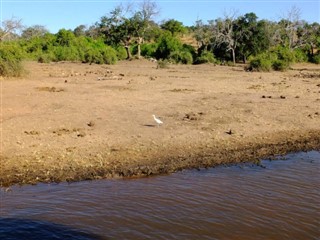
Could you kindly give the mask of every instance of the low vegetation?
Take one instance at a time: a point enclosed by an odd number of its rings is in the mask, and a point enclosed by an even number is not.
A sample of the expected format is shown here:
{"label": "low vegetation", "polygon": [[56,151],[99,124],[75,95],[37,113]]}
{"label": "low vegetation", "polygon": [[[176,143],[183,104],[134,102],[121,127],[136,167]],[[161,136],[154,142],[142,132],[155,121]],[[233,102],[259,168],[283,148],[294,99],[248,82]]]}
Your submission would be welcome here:
{"label": "low vegetation", "polygon": [[[0,76],[19,76],[23,71],[21,65],[22,60],[33,60],[44,63],[63,61],[75,61],[93,64],[114,64],[120,60],[145,57],[175,63],[187,64],[220,63],[229,63],[234,64],[238,62],[249,63],[246,69],[254,71],[286,71],[293,62],[307,62],[320,63],[320,34],[320,23],[308,23],[299,19],[299,9],[293,8],[288,12],[288,17],[276,22],[261,20],[253,13],[248,13],[238,17],[233,14],[204,23],[200,20],[196,22],[194,26],[187,27],[180,22],[173,19],[167,20],[160,24],[154,23],[153,18],[158,12],[156,4],[150,1],[145,1],[134,10],[129,17],[121,6],[115,8],[109,15],[103,16],[93,25],[89,27],[81,25],[72,30],[61,29],[55,34],[48,32],[43,26],[37,25],[22,29],[21,20],[10,19],[3,22],[3,26],[0,30]],[[16,32],[18,28],[22,30],[20,34]]]}

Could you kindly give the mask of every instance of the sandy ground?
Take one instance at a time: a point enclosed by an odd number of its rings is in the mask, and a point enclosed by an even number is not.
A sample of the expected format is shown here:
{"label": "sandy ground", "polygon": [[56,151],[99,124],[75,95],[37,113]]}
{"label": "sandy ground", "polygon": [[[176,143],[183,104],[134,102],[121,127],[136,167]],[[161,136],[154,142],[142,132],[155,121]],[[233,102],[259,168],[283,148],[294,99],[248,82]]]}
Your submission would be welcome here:
{"label": "sandy ground", "polygon": [[[208,65],[173,65],[166,69],[158,69],[157,64],[146,60],[123,61],[115,65],[90,65],[78,63],[61,63],[41,64],[33,62],[25,62],[28,75],[19,79],[1,79],[1,139],[0,186],[18,184],[44,182],[72,181],[123,176],[130,177],[167,173],[187,168],[198,168],[212,166],[217,164],[251,160],[294,151],[320,149],[320,65],[295,65],[292,70],[285,72],[260,73],[244,71],[243,65],[232,67]],[[153,119],[153,113],[165,123],[158,127]]]}

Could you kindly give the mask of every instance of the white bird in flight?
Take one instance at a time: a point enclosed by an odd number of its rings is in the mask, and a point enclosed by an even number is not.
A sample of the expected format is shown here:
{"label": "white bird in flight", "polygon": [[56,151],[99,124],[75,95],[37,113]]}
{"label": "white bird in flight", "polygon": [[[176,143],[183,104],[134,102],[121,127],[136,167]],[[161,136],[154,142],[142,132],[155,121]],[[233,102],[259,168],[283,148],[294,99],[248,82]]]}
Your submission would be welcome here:
{"label": "white bird in flight", "polygon": [[159,119],[155,117],[157,116],[153,115],[152,115],[154,119],[158,125],[159,128],[159,124],[160,125],[164,123]]}

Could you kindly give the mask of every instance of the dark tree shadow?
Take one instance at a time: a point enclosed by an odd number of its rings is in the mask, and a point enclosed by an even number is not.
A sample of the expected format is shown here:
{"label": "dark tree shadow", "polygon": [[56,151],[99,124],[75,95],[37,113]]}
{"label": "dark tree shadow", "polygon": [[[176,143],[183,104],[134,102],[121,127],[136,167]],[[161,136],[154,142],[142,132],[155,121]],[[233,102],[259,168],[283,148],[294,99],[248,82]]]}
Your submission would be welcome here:
{"label": "dark tree shadow", "polygon": [[7,240],[55,240],[65,239],[69,240],[73,239],[82,240],[102,240],[107,238],[99,236],[95,234],[79,229],[70,228],[69,226],[43,221],[33,220],[27,219],[5,218],[0,218],[0,239]]}

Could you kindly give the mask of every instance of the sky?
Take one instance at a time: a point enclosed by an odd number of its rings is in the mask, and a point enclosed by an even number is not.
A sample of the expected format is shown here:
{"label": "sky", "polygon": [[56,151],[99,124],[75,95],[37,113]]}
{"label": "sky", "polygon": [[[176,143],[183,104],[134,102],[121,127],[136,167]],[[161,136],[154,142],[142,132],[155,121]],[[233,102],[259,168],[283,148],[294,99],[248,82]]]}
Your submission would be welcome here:
{"label": "sky", "polygon": [[[242,15],[246,13],[253,12],[258,16],[259,20],[266,19],[276,21],[284,17],[293,6],[298,7],[301,11],[301,19],[305,20],[310,23],[316,22],[320,23],[320,0],[302,0],[298,1],[290,0],[247,0],[243,1],[237,0],[192,0],[153,0],[160,9],[160,13],[154,20],[159,23],[163,20],[174,19],[180,21],[186,26],[192,26],[198,18],[204,21],[216,19],[222,16],[227,12],[237,11],[238,15]],[[121,3],[133,3],[138,4],[143,1],[125,0],[121,1],[103,0],[0,0],[0,18],[1,22],[12,18],[21,19],[24,26],[40,25],[44,26],[52,33],[56,33],[60,28],[73,29],[81,24],[89,26],[92,25]]]}

